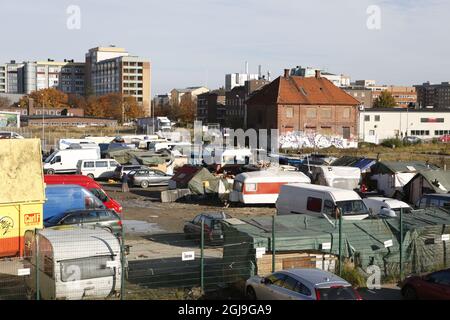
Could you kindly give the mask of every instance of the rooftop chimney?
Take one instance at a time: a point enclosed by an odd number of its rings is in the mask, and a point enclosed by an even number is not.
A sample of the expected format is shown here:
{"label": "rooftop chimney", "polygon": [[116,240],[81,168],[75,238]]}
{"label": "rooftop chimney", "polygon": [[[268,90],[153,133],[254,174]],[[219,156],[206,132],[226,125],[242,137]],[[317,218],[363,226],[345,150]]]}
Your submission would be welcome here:
{"label": "rooftop chimney", "polygon": [[315,73],[315,78],[317,79],[321,78],[321,71],[320,70],[316,70]]}
{"label": "rooftop chimney", "polygon": [[289,77],[289,74],[290,70],[288,69],[284,69],[284,77],[287,78]]}

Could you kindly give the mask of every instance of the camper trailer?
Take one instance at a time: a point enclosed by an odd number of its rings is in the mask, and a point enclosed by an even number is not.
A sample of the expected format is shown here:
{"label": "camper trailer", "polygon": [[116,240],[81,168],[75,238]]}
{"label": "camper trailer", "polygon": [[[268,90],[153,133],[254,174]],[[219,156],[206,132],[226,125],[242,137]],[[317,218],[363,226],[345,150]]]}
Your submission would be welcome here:
{"label": "camper trailer", "polygon": [[306,175],[300,172],[292,171],[282,171],[264,170],[237,174],[234,180],[233,189],[230,194],[230,202],[240,202],[246,204],[275,204],[279,194],[282,185],[296,183],[305,183],[309,184],[311,181]]}
{"label": "camper trailer", "polygon": [[[76,227],[62,230],[46,229],[40,231],[36,237],[29,233],[25,242],[26,246],[24,268],[30,268],[30,276],[26,280],[27,291],[30,298],[36,297],[37,276],[38,277],[40,298],[46,300],[65,300],[102,299],[120,294],[122,265],[120,244],[118,239],[110,232],[100,229],[86,229]],[[38,268],[36,268],[36,261],[38,261]]]}
{"label": "camper trailer", "polygon": [[334,217],[338,208],[344,220],[361,220],[369,217],[369,211],[359,195],[355,191],[333,188],[324,186],[312,185],[297,183],[299,184],[284,185],[282,186],[276,203],[277,215],[301,214],[316,215],[330,217]]}
{"label": "camper trailer", "polygon": [[361,178],[361,171],[359,168],[339,166],[307,165],[303,164],[300,168],[301,171],[308,175],[311,179],[312,183],[320,185],[349,190],[359,189],[359,186]]}

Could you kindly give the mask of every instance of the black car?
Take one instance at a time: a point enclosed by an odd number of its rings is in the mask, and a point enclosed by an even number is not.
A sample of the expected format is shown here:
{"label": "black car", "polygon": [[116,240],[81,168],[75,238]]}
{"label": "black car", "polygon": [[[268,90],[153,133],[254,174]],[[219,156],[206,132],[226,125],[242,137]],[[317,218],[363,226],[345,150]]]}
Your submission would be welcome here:
{"label": "black car", "polygon": [[51,217],[44,220],[44,228],[50,228],[54,227],[56,228],[68,226],[83,226],[103,228],[120,237],[122,232],[122,221],[118,214],[111,210],[105,209],[89,209],[87,210],[71,210]]}
{"label": "black car", "polygon": [[204,238],[206,243],[211,244],[219,244],[223,243],[223,233],[221,221],[230,218],[229,215],[222,212],[218,212],[214,213],[204,213],[198,215],[191,221],[186,222],[184,228],[185,238],[193,238],[200,241],[201,237],[201,227],[202,219],[204,219]]}

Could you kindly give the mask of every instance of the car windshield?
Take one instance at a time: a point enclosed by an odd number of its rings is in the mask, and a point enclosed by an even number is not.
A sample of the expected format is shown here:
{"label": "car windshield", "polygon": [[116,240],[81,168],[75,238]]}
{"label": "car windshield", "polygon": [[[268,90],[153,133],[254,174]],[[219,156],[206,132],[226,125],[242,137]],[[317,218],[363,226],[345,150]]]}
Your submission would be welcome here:
{"label": "car windshield", "polygon": [[362,200],[349,200],[347,201],[339,201],[338,200],[337,205],[340,209],[343,215],[368,215],[369,213],[368,209],[367,208]]}
{"label": "car windshield", "polygon": [[349,287],[332,287],[328,288],[323,288],[317,289],[318,292],[320,296],[320,300],[356,300],[357,298],[353,288]]}
{"label": "car windshield", "polygon": [[44,162],[47,163],[49,163],[52,159],[54,156],[58,151],[56,151],[54,152],[47,157]]}
{"label": "car windshield", "polygon": [[405,208],[395,208],[391,209],[397,214],[395,215],[399,216],[401,209],[403,209],[403,214],[409,214],[413,211],[411,210],[413,209],[409,208],[403,207]]}
{"label": "car windshield", "polygon": [[93,188],[89,190],[91,191],[91,193],[95,195],[99,200],[103,202],[107,202],[109,199],[105,192],[101,189],[97,188]]}

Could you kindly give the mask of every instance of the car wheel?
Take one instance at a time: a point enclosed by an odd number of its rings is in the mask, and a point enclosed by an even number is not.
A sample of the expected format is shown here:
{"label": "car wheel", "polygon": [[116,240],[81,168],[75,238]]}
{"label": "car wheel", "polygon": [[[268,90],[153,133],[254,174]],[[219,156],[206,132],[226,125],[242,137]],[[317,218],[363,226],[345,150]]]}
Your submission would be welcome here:
{"label": "car wheel", "polygon": [[417,300],[417,293],[415,289],[411,286],[408,285],[402,290],[403,296],[405,299],[410,300]]}
{"label": "car wheel", "polygon": [[48,169],[47,172],[48,175],[54,175],[55,173],[56,172],[52,169]]}
{"label": "car wheel", "polygon": [[94,175],[93,174],[89,174],[86,176],[92,179],[94,179]]}
{"label": "car wheel", "polygon": [[249,300],[257,300],[256,294],[253,288],[254,287],[249,286],[246,291],[246,295]]}
{"label": "car wheel", "polygon": [[140,185],[141,185],[142,188],[147,188],[149,185],[147,181],[142,181]]}

